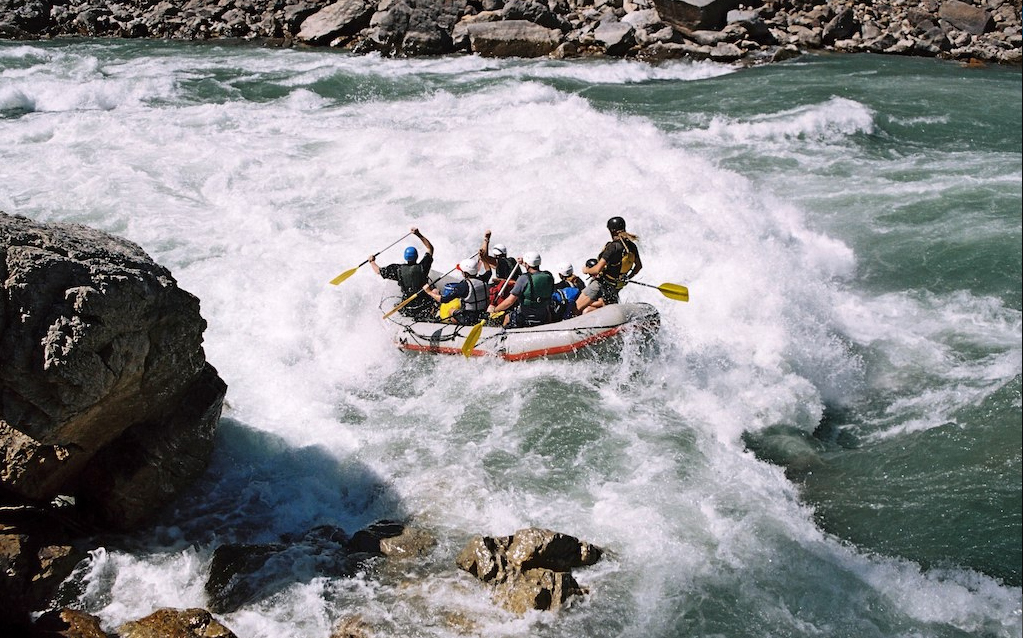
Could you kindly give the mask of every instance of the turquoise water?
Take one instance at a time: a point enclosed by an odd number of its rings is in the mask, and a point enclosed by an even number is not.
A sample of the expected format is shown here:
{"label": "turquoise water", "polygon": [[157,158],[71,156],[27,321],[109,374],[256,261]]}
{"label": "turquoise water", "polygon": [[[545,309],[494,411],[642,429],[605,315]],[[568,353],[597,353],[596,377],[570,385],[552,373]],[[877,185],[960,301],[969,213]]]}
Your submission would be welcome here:
{"label": "turquoise water", "polygon": [[[326,636],[336,620],[355,609],[382,635],[463,636],[455,617],[472,617],[475,636],[1021,636],[1021,448],[1021,194],[1023,162],[1020,70],[897,57],[811,56],[745,71],[710,63],[647,65],[622,61],[494,61],[471,57],[394,61],[329,52],[186,46],[164,42],[0,43],[0,210],[41,220],[84,222],[136,241],[202,300],[208,357],[230,386],[218,449],[207,477],[151,530],[105,546],[79,567],[77,604],[111,627],[161,606],[200,606],[211,553],[220,542],[263,542],[328,522],[352,531],[378,518],[406,517],[438,537],[438,547],[416,568],[382,569],[345,580],[296,569],[263,596],[223,618],[240,636]],[[630,347],[617,359],[527,363],[406,357],[394,348],[377,312],[383,284],[365,270],[335,288],[325,282],[418,225],[435,245],[439,268],[473,251],[486,227],[513,252],[540,250],[546,265],[584,262],[604,241],[603,221],[620,213],[639,236],[647,282],[688,285],[692,301],[674,302],[649,289],[627,290],[626,297],[658,304],[663,326],[652,347]],[[591,595],[560,614],[507,615],[452,564],[471,534],[505,535],[527,525],[558,529],[612,549],[607,560],[575,575]]]}

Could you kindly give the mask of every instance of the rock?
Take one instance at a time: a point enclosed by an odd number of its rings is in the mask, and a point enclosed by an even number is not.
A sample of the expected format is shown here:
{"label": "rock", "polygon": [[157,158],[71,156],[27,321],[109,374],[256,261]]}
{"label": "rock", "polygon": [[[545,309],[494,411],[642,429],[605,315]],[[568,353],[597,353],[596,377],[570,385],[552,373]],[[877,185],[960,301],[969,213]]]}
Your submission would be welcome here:
{"label": "rock", "polygon": [[615,57],[623,57],[635,43],[635,30],[630,24],[622,22],[606,22],[601,24],[595,29],[593,34],[596,41],[600,43],[604,50],[605,54]]}
{"label": "rock", "polygon": [[380,544],[382,539],[399,537],[405,530],[404,525],[395,521],[384,520],[376,522],[352,535],[347,544],[348,551],[355,553],[365,553],[373,555],[382,555]]}
{"label": "rock", "polygon": [[118,627],[117,632],[121,638],[234,638],[236,634],[216,620],[207,610],[193,608],[185,610],[162,608],[139,620],[125,623]]}
{"label": "rock", "polygon": [[436,544],[436,539],[426,531],[410,528],[405,528],[400,535],[381,539],[379,545],[381,554],[390,558],[402,559],[423,556],[427,554]]}
{"label": "rock", "polygon": [[358,615],[343,617],[337,622],[330,635],[330,638],[369,638],[370,634],[368,625],[362,617]]}
{"label": "rock", "polygon": [[454,50],[452,32],[466,6],[466,0],[448,0],[431,2],[420,0],[413,3],[406,30],[398,51],[402,55],[414,56],[444,54]]}
{"label": "rock", "polygon": [[620,21],[630,25],[636,29],[643,29],[652,32],[664,24],[655,9],[645,9],[626,14]]}
{"label": "rock", "polygon": [[565,19],[551,11],[547,5],[533,0],[511,0],[504,5],[503,16],[505,20],[525,20],[550,29],[556,29],[563,32],[571,31],[571,24]]}
{"label": "rock", "polygon": [[939,17],[961,30],[974,35],[980,35],[992,28],[994,23],[988,11],[980,7],[956,0],[946,0],[941,6],[938,13]]}
{"label": "rock", "polygon": [[836,14],[824,27],[821,34],[822,40],[825,45],[833,45],[836,41],[849,38],[858,30],[859,26],[857,22],[853,11],[851,7],[846,7]]}
{"label": "rock", "polygon": [[199,300],[179,287],[166,269],[154,263],[136,244],[73,223],[46,225],[0,213],[0,361],[0,440],[4,443],[0,466],[0,486],[9,493],[34,502],[46,502],[60,494],[72,494],[101,521],[113,527],[131,528],[155,513],[205,469],[227,386],[207,362],[201,344],[205,322],[199,314]]}
{"label": "rock", "polygon": [[745,53],[736,44],[720,42],[711,49],[709,56],[711,60],[722,62],[730,62],[740,59]]}
{"label": "rock", "polygon": [[483,582],[502,582],[507,578],[508,568],[508,562],[506,552],[512,541],[513,536],[499,537],[491,537],[477,536],[470,540],[456,558],[456,565],[461,569],[471,574]]}
{"label": "rock", "polygon": [[273,556],[277,555],[285,549],[285,545],[275,544],[249,545],[243,544],[228,544],[216,547],[210,567],[210,574],[205,584],[205,588],[211,609],[218,613],[231,613],[243,605],[253,601],[264,592],[264,579],[259,579],[256,575]]}
{"label": "rock", "polygon": [[571,536],[544,529],[530,528],[521,530],[509,537],[476,537],[470,540],[456,559],[457,566],[493,588],[494,601],[514,613],[524,613],[530,610],[554,610],[560,608],[573,597],[587,593],[575,580],[570,569],[591,565],[598,561],[603,553],[601,549]]}
{"label": "rock", "polygon": [[658,13],[665,22],[679,28],[692,30],[707,29],[720,29],[725,23],[728,11],[739,8],[742,4],[742,0],[654,0],[654,5]]}
{"label": "rock", "polygon": [[[383,556],[398,559],[424,555],[433,544],[433,539],[426,533],[393,521],[379,521],[349,537],[342,528],[328,525],[318,526],[299,536],[286,536],[278,543],[254,544],[225,544],[216,548],[205,587],[211,610],[217,613],[232,613],[244,605],[268,598],[300,578],[323,577],[352,577],[367,559]],[[296,572],[295,565],[303,565],[302,573]]]}
{"label": "rock", "polygon": [[561,41],[561,31],[549,29],[525,20],[507,20],[499,22],[474,23],[467,26],[471,51],[485,57],[520,57],[529,58],[545,56],[551,53]]}
{"label": "rock", "polygon": [[102,631],[99,618],[84,612],[67,608],[46,612],[33,624],[32,633],[34,638],[109,638],[108,634]]}
{"label": "rock", "polygon": [[538,568],[526,571],[498,585],[494,593],[495,600],[504,608],[521,615],[530,610],[559,610],[573,597],[588,593],[578,585],[571,573]]}
{"label": "rock", "polygon": [[919,36],[914,45],[914,50],[918,55],[931,56],[936,56],[942,52],[950,50],[952,47],[944,32],[940,27],[934,26]]}
{"label": "rock", "polygon": [[567,571],[574,568],[593,565],[601,558],[603,551],[597,547],[565,534],[537,528],[529,528],[517,532],[513,535],[512,540],[506,551],[509,563],[513,569],[525,571],[534,568],[543,568],[559,571]]}
{"label": "rock", "polygon": [[330,43],[341,37],[352,36],[369,25],[369,21],[377,6],[368,0],[340,0],[323,8],[306,18],[301,24],[301,28],[295,39],[301,42],[321,45]]}

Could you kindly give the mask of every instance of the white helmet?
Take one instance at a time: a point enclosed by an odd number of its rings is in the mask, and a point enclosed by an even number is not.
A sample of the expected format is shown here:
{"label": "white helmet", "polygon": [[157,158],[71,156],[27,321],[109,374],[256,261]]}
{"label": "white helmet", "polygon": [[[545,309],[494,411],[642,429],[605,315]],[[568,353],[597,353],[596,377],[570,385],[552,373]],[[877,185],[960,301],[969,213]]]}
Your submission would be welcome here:
{"label": "white helmet", "polygon": [[494,244],[490,249],[490,255],[495,257],[499,256],[503,256],[507,255],[507,251],[506,247],[502,244]]}
{"label": "white helmet", "polygon": [[468,258],[459,263],[458,268],[467,275],[474,276],[478,273],[479,261],[478,257],[473,256],[473,257]]}
{"label": "white helmet", "polygon": [[541,263],[541,257],[539,253],[534,251],[529,251],[524,254],[522,258],[525,265],[531,267],[538,268]]}
{"label": "white helmet", "polygon": [[560,264],[557,268],[558,274],[563,277],[567,277],[572,275],[574,271],[572,264],[567,262]]}

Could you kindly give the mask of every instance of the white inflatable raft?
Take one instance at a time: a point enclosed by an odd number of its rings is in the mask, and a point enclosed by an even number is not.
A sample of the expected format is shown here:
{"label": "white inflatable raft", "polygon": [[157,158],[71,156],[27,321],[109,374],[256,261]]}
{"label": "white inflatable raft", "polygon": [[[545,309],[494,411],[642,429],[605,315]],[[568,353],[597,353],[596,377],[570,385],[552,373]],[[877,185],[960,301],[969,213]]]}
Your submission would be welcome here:
{"label": "white inflatable raft", "polygon": [[[632,332],[653,333],[659,328],[659,314],[655,307],[646,303],[618,303],[564,321],[527,328],[509,329],[485,326],[470,356],[494,356],[513,361],[571,356]],[[400,348],[412,352],[446,354],[462,354],[461,348],[472,326],[419,321],[396,313],[388,318],[396,328],[395,341]]]}

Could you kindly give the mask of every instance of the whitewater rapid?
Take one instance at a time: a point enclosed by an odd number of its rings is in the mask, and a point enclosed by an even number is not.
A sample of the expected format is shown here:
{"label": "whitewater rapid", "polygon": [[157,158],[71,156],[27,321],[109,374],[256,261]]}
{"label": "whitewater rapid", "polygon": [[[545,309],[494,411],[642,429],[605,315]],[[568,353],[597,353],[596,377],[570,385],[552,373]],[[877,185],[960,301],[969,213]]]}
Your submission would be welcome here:
{"label": "whitewater rapid", "polygon": [[[78,602],[112,627],[162,606],[206,606],[203,584],[213,550],[221,542],[267,542],[329,522],[353,531],[380,518],[408,517],[438,537],[438,547],[418,567],[373,569],[352,579],[323,578],[299,563],[280,592],[224,617],[238,636],[318,636],[353,609],[384,635],[461,636],[456,617],[472,617],[475,636],[674,636],[689,632],[731,635],[1020,635],[1020,590],[966,569],[923,570],[912,561],[863,552],[822,531],[783,468],[758,460],[743,444],[743,434],[781,426],[812,434],[830,409],[857,405],[877,382],[867,350],[885,341],[897,400],[865,436],[882,437],[944,425],[962,400],[981,401],[1020,373],[1019,310],[965,291],[934,295],[872,290],[856,282],[863,264],[849,239],[806,216],[804,193],[781,192],[738,171],[735,148],[784,158],[769,169],[799,183],[802,163],[840,164],[849,138],[872,135],[891,122],[855,99],[834,96],[753,116],[723,114],[695,123],[681,110],[642,116],[604,105],[613,88],[645,83],[683,92],[703,81],[725,81],[735,70],[715,64],[535,63],[475,59],[391,60],[310,52],[89,44],[77,46],[4,45],[0,54],[0,209],[41,220],[86,223],[136,241],[202,301],[206,354],[230,388],[210,474],[144,537],[96,550],[80,569]],[[378,310],[383,283],[366,267],[336,288],[327,281],[417,227],[432,241],[441,272],[475,251],[487,229],[514,254],[537,249],[548,267],[567,260],[579,266],[606,242],[605,219],[621,214],[641,240],[645,282],[686,284],[691,302],[670,301],[647,289],[627,289],[626,297],[658,304],[663,324],[653,353],[628,348],[619,360],[529,363],[406,356],[393,347]],[[505,535],[530,525],[563,531],[611,549],[608,560],[576,576],[592,594],[563,615],[508,616],[453,569],[452,558],[472,534]],[[950,333],[997,351],[966,372],[949,346]],[[900,376],[922,367],[938,378],[926,394],[912,395]],[[378,259],[397,261],[403,243]]]}

